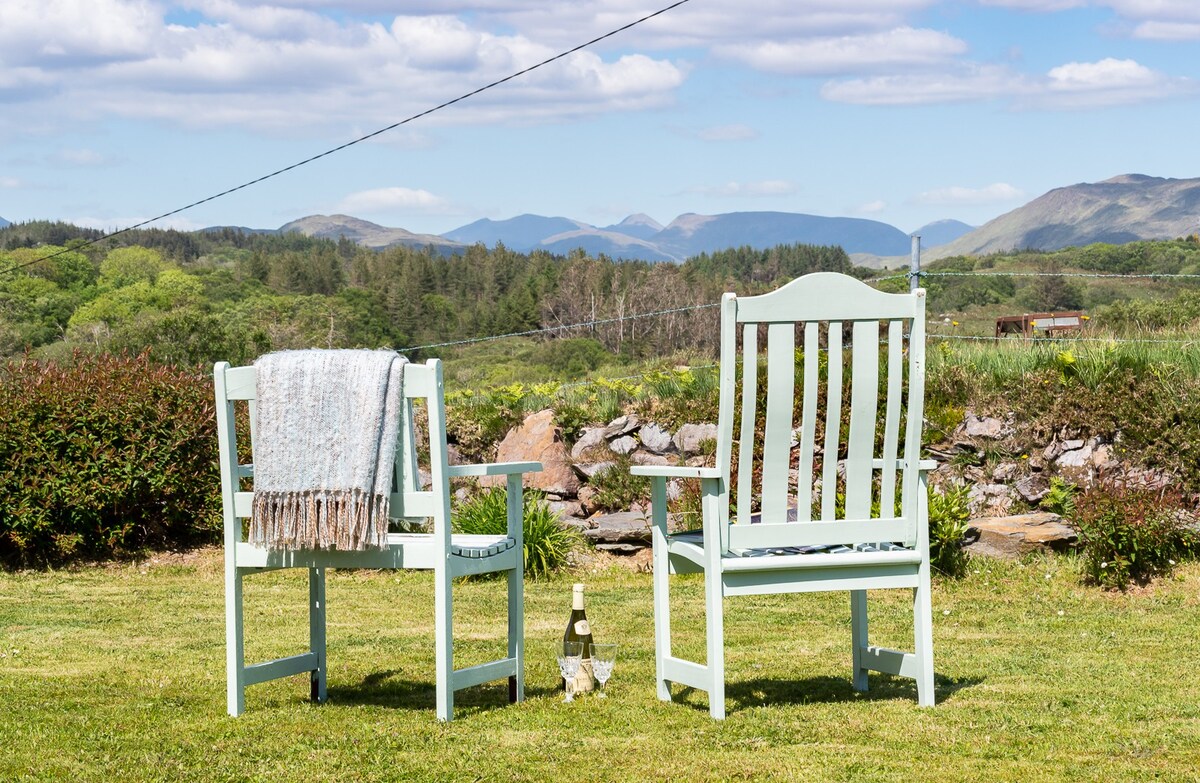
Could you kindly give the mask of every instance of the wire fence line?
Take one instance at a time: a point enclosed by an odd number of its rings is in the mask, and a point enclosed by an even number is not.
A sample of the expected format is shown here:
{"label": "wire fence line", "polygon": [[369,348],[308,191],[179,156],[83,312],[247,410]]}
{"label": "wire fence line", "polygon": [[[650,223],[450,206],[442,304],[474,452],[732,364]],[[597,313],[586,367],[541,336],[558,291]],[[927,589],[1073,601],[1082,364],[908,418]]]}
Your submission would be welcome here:
{"label": "wire fence line", "polygon": [[1193,339],[1106,337],[1062,336],[1051,338],[1010,338],[985,336],[957,335],[929,332],[926,338],[932,340],[953,340],[986,342],[999,345],[1006,344],[1024,345],[1032,348],[1052,343],[1056,344],[1077,342],[1092,343],[1127,344],[1156,344],[1193,346],[1200,345],[1200,337]]}
{"label": "wire fence line", "polygon": [[397,353],[409,353],[420,350],[466,345],[515,337],[528,336],[623,322],[718,307],[720,303],[707,303],[609,318],[592,320],[570,324],[559,325],[508,333],[464,339],[397,349]]}
{"label": "wire fence line", "polygon": [[[951,277],[1027,277],[1032,278],[1047,277],[1070,278],[1111,279],[1144,279],[1155,280],[1186,279],[1200,279],[1200,274],[1176,273],[1107,273],[1008,271],[958,271],[930,272],[922,271],[916,274],[920,278]],[[906,272],[893,275],[867,279],[870,284],[912,278],[912,272]]]}

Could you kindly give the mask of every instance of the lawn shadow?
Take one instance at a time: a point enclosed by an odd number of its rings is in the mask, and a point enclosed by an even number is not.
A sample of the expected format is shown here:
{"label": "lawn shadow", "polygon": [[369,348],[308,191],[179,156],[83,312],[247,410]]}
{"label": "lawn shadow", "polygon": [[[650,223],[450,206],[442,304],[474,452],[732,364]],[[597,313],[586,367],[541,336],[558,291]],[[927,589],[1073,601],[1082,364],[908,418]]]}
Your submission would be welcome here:
{"label": "lawn shadow", "polygon": [[[337,704],[368,705],[413,710],[435,710],[437,696],[433,678],[416,680],[402,678],[400,670],[392,669],[374,672],[367,675],[357,684],[329,684],[328,689],[328,702]],[[510,705],[508,680],[499,680],[457,691],[454,695],[454,709],[469,709],[477,711]],[[525,699],[554,693],[554,688],[532,687],[527,682],[525,688]]]}
{"label": "lawn shadow", "polygon": [[[726,688],[727,707],[733,712],[753,707],[775,704],[805,704],[859,701],[908,700],[915,702],[917,697],[915,680],[872,672],[867,692],[854,691],[849,677],[818,676],[801,679],[766,678],[728,682]],[[935,675],[935,703],[939,704],[952,699],[959,690],[977,685],[985,680],[981,677],[967,677],[953,678]],[[708,710],[704,697],[694,700],[687,697],[701,694],[694,689],[685,687],[676,698],[700,709]]]}

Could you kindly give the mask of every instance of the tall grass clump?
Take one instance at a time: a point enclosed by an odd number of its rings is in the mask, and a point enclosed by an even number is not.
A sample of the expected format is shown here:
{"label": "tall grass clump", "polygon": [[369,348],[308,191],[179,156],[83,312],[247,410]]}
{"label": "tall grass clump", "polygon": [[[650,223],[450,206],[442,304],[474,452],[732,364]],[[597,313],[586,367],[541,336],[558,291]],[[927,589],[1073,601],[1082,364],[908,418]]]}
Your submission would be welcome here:
{"label": "tall grass clump", "polygon": [[[524,494],[523,533],[525,573],[532,578],[543,577],[566,564],[570,552],[581,540],[576,531],[561,524],[557,513],[550,509],[543,493],[526,490]],[[451,525],[454,532],[466,534],[503,535],[507,533],[507,493],[504,487],[492,487],[474,494],[456,505],[453,512]]]}
{"label": "tall grass clump", "polygon": [[46,566],[81,558],[96,558],[133,553],[147,547],[162,549],[212,541],[220,527],[219,480],[212,384],[207,375],[152,364],[145,356],[77,355],[72,365],[21,359],[0,367],[0,561],[11,566]]}

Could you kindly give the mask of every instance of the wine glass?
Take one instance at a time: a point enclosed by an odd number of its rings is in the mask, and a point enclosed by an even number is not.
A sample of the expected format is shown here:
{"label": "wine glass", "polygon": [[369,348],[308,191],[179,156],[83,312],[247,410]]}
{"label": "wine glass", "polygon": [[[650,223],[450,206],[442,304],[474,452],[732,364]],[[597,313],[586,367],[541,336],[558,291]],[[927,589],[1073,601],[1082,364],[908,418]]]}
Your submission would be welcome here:
{"label": "wine glass", "polygon": [[565,702],[571,702],[574,698],[574,679],[579,670],[582,659],[582,643],[578,641],[564,641],[555,645],[555,651],[560,673],[565,682]]}
{"label": "wine glass", "polygon": [[591,644],[593,673],[594,677],[600,684],[597,694],[597,698],[606,698],[604,687],[605,683],[611,676],[614,667],[618,648],[618,644],[609,643],[605,644]]}

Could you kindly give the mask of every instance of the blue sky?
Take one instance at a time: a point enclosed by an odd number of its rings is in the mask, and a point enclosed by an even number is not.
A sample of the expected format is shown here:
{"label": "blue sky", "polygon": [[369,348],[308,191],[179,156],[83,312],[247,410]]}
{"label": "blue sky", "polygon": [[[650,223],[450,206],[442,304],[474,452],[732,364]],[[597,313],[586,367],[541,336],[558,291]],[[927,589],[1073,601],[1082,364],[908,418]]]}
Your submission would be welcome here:
{"label": "blue sky", "polygon": [[[221,224],[272,228],[304,215],[341,212],[418,232],[441,233],[480,218],[502,219],[527,212],[571,217],[603,227],[640,211],[665,224],[679,214],[769,210],[876,218],[908,231],[943,217],[981,224],[1053,188],[1127,173],[1200,177],[1195,133],[1200,124],[1200,5],[1197,0],[693,0],[645,25],[471,100],[285,175],[171,218],[160,225],[189,228]],[[112,230],[182,206],[405,118],[665,6],[668,0],[181,0],[0,0],[0,216],[15,221],[49,217]]]}

